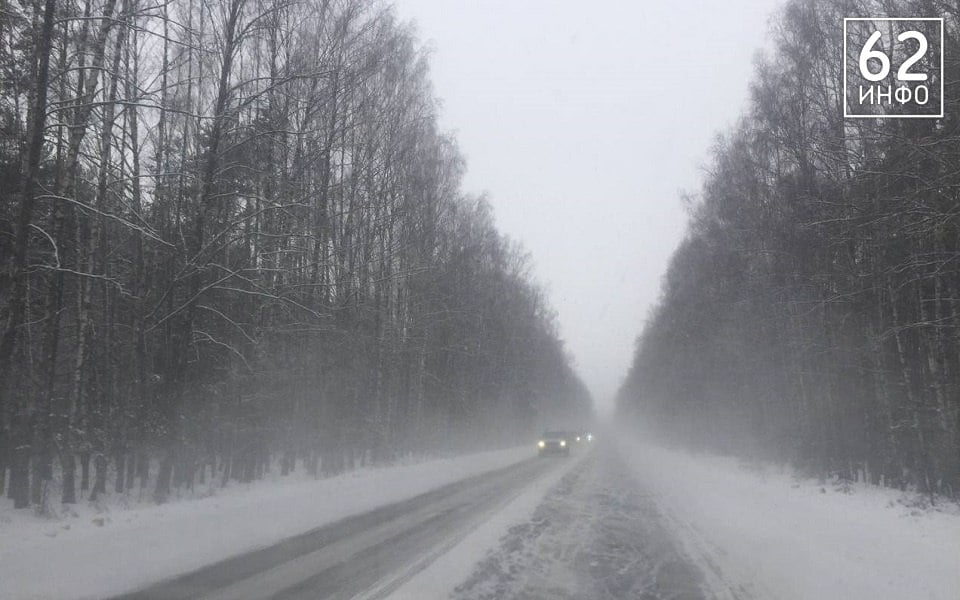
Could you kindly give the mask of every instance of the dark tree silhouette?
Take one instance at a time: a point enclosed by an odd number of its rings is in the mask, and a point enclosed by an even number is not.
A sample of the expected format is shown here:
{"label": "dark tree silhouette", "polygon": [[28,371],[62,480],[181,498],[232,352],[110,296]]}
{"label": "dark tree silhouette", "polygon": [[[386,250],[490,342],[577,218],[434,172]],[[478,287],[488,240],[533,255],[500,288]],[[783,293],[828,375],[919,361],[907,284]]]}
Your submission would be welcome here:
{"label": "dark tree silhouette", "polygon": [[[758,63],[750,105],[738,126],[719,141],[686,237],[674,255],[665,279],[662,300],[639,339],[633,365],[619,395],[620,410],[637,414],[651,431],[700,447],[785,459],[819,474],[862,479],[889,486],[911,486],[956,497],[960,492],[960,181],[958,25],[956,8],[941,2],[798,1],[788,2],[774,28],[776,52]],[[842,67],[834,49],[841,48],[843,16],[945,15],[946,19],[945,116],[942,120],[843,120]]]}
{"label": "dark tree silhouette", "polygon": [[547,418],[584,418],[590,398],[572,370],[545,300],[526,273],[524,254],[495,230],[487,203],[459,191],[464,164],[453,140],[438,130],[427,61],[409,26],[397,22],[392,12],[369,0],[230,0],[168,3],[151,0],[50,0],[6,4],[0,14],[0,185],[11,192],[0,211],[0,483],[18,506],[46,506],[57,487],[68,504],[87,491],[92,497],[147,486],[158,502],[200,478],[255,480],[275,463],[283,474],[302,467],[319,476],[415,453],[463,451],[515,442]]}

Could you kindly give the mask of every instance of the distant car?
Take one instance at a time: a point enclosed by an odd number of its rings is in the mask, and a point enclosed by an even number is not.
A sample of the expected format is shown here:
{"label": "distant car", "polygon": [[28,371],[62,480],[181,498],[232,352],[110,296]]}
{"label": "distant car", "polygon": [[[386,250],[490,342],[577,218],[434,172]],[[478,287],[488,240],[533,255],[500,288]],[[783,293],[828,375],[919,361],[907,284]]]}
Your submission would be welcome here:
{"label": "distant car", "polygon": [[593,442],[593,437],[592,433],[584,431],[575,433],[575,442],[579,443],[584,442]]}
{"label": "distant car", "polygon": [[572,438],[568,432],[554,431],[545,431],[538,443],[538,455],[541,457],[552,454],[556,454],[565,456],[569,456],[570,452],[570,446],[574,443]]}

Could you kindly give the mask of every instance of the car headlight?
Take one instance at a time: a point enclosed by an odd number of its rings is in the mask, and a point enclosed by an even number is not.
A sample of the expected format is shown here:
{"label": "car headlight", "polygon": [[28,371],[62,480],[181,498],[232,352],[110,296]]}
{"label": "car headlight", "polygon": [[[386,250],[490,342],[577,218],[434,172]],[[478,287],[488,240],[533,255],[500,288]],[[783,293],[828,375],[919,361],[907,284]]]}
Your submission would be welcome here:
{"label": "car headlight", "polygon": [[540,448],[544,448],[545,446],[545,442],[542,440],[541,439],[538,443],[538,447]]}
{"label": "car headlight", "polygon": [[566,445],[566,441],[565,440],[561,440],[560,442],[560,446],[563,447],[567,446]]}
{"label": "car headlight", "polygon": [[581,440],[580,436],[577,436],[576,439],[577,442],[580,442]]}

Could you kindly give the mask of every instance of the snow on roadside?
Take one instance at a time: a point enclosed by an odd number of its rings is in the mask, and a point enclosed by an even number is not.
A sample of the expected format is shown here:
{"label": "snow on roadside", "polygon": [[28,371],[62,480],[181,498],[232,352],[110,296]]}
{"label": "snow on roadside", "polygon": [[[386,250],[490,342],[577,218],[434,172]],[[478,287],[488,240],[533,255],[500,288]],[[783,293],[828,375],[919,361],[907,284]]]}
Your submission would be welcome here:
{"label": "snow on roadside", "polygon": [[529,520],[549,490],[556,486],[560,480],[587,456],[587,451],[573,455],[565,464],[533,482],[522,492],[486,521],[467,535],[438,558],[425,569],[421,571],[388,596],[388,600],[416,600],[448,598],[457,586],[469,577],[475,566],[491,551],[496,549],[500,540],[512,526]]}
{"label": "snow on roadside", "polygon": [[387,468],[361,470],[330,479],[265,482],[227,488],[208,498],[98,513],[89,505],[78,505],[76,518],[56,520],[41,519],[29,511],[0,510],[0,575],[5,599],[93,598],[114,595],[211,564],[224,558],[271,544],[331,522],[409,498],[452,482],[511,465],[534,455],[527,446]]}
{"label": "snow on roadside", "polygon": [[641,484],[654,494],[688,551],[712,577],[720,598],[748,595],[761,600],[856,599],[884,600],[929,599],[956,600],[960,595],[960,513],[952,509],[917,511],[903,504],[900,492],[862,485],[844,489],[794,477],[778,468],[746,469],[734,459],[690,454],[634,442],[635,438],[625,434],[617,436]]}

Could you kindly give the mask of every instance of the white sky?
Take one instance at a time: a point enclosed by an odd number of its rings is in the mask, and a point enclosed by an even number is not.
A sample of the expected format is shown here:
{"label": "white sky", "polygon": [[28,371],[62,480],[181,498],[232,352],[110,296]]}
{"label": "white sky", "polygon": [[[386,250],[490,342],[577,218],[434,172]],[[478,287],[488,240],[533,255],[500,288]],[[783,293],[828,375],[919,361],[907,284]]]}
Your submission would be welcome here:
{"label": "white sky", "polygon": [[440,126],[455,133],[468,162],[465,191],[489,193],[499,228],[531,251],[537,280],[547,288],[552,305],[558,311],[562,335],[580,373],[601,409],[610,403],[632,359],[634,341],[659,293],[660,281],[670,254],[683,236],[686,217],[678,191],[699,191],[699,180],[716,134],[730,126],[745,109],[755,53],[768,43],[769,19],[781,0],[628,0],[393,0],[401,19],[416,21],[420,38],[432,48],[432,80],[443,105]]}

